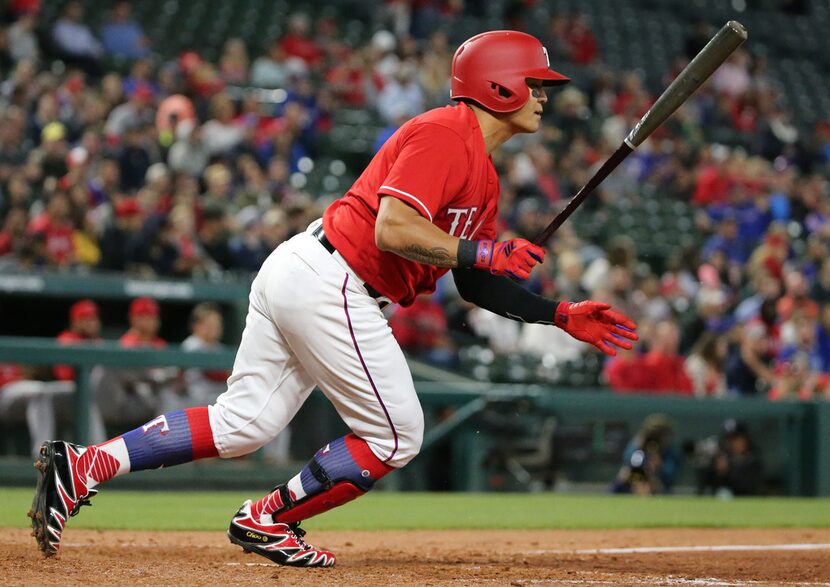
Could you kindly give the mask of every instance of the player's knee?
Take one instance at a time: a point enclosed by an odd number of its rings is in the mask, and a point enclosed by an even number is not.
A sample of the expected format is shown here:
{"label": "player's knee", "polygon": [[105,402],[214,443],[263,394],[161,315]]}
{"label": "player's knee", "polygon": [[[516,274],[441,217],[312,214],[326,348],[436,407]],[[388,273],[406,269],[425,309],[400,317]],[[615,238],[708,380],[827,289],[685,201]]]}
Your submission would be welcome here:
{"label": "player's knee", "polygon": [[397,449],[392,457],[389,461],[389,465],[399,468],[404,466],[412,460],[420,451],[423,442],[424,424],[423,414],[419,405],[417,411],[410,414],[405,423],[396,426],[397,442]]}
{"label": "player's knee", "polygon": [[247,455],[257,450],[269,442],[273,436],[273,432],[261,429],[257,421],[253,421],[245,426],[234,425],[238,420],[238,415],[231,412],[225,404],[218,402],[209,406],[209,416],[214,443],[220,458],[232,458]]}

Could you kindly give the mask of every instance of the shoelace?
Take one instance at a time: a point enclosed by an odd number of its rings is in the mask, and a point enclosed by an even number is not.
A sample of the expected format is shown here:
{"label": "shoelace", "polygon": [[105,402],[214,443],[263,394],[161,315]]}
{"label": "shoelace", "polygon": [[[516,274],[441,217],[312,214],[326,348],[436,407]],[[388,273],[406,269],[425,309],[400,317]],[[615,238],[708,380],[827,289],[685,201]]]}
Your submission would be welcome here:
{"label": "shoelace", "polygon": [[301,545],[304,550],[306,550],[313,548],[305,542],[303,538],[306,534],[305,530],[299,527],[299,523],[295,522],[287,525],[293,534],[295,539],[299,545]]}
{"label": "shoelace", "polygon": [[92,506],[91,499],[99,492],[95,489],[91,489],[87,495],[80,499],[78,501],[73,507],[69,514],[70,517],[77,515],[78,512],[82,506]]}

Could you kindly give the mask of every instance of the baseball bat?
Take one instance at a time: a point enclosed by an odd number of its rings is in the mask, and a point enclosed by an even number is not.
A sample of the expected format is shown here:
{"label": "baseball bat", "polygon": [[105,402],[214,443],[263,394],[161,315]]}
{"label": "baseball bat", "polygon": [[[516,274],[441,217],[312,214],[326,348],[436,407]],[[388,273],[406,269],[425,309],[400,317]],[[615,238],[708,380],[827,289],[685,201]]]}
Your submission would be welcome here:
{"label": "baseball bat", "polygon": [[630,132],[619,147],[602,165],[589,180],[554,218],[551,222],[533,241],[537,245],[543,245],[550,237],[617,166],[679,107],[747,38],[747,32],[741,24],[735,21],[728,21],[680,73]]}

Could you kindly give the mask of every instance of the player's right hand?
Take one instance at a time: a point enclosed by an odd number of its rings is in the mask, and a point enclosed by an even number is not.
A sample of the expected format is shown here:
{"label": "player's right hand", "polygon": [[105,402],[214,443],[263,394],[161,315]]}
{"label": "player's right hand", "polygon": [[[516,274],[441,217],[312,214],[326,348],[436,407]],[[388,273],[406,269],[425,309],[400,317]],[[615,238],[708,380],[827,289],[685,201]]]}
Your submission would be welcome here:
{"label": "player's right hand", "polygon": [[631,341],[637,341],[639,337],[635,331],[637,327],[636,323],[623,314],[612,310],[609,304],[589,300],[576,303],[563,301],[558,304],[555,313],[554,324],[564,330],[576,339],[593,345],[609,356],[615,356],[617,352],[613,345],[628,350],[632,348]]}
{"label": "player's right hand", "polygon": [[532,268],[538,263],[544,262],[545,250],[521,237],[507,241],[497,242],[490,240],[477,241],[475,268],[488,270],[491,274],[508,276],[515,279],[525,280],[529,278]]}

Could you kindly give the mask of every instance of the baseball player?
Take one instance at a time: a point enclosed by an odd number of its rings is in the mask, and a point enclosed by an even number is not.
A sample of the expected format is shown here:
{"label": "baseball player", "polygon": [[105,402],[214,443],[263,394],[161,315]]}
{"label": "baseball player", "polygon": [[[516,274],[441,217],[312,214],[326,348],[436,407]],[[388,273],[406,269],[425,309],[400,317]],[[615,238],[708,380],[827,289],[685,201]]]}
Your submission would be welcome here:
{"label": "baseball player", "polygon": [[452,268],[460,295],[477,305],[512,319],[554,325],[612,355],[637,339],[635,323],[603,303],[555,301],[531,294],[512,279],[527,279],[535,265],[542,262],[546,251],[521,238],[495,241],[499,181],[489,155],[513,135],[538,131],[547,97],[545,87],[567,83],[568,78],[550,68],[546,50],[536,38],[513,30],[480,33],[460,46],[452,61],[452,97],[458,104],[429,111],[404,124],[385,144],[347,193],[328,208],[322,218],[280,246],[267,258],[252,285],[246,324],[227,389],[213,405],[168,413],[101,445],[82,447],[62,441],[46,442],[36,466],[41,472],[31,511],[37,542],[45,555],[57,554],[66,520],[95,494],[97,485],[117,475],[215,456],[226,458],[247,454],[266,444],[286,426],[316,385],[324,392],[352,432],[325,445],[298,474],[257,501],[246,501],[232,519],[227,535],[233,543],[283,565],[321,567],[335,564],[335,554],[306,544],[299,522],[364,495],[384,475],[407,464],[420,451],[424,419],[407,364],[381,310],[389,303],[411,304],[418,294],[434,291],[436,280]]}

